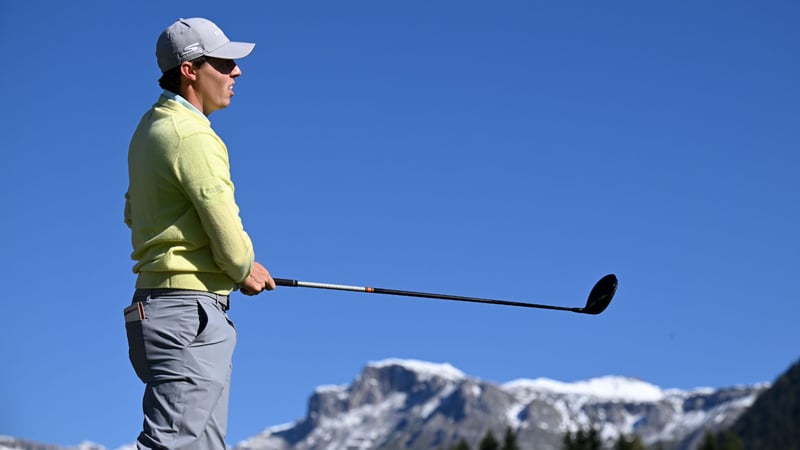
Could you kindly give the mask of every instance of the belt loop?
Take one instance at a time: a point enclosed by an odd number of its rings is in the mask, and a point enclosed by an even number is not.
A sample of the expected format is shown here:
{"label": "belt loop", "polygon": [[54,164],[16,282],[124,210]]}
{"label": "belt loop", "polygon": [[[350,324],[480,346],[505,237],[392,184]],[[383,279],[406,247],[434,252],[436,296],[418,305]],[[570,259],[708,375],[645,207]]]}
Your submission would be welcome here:
{"label": "belt loop", "polygon": [[230,309],[230,298],[228,295],[216,294],[215,292],[215,300],[219,303],[222,308],[223,311],[226,312]]}

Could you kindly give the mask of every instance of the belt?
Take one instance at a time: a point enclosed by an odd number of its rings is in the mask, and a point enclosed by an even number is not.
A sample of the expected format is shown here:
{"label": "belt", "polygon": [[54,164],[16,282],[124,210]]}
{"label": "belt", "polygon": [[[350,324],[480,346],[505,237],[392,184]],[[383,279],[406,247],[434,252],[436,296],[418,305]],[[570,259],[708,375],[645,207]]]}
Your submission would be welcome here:
{"label": "belt", "polygon": [[171,295],[197,295],[210,298],[217,302],[221,307],[223,311],[228,311],[230,307],[229,295],[218,294],[211,292],[195,290],[163,288],[154,288],[152,289],[136,289],[135,295],[139,295],[141,294],[150,296]]}

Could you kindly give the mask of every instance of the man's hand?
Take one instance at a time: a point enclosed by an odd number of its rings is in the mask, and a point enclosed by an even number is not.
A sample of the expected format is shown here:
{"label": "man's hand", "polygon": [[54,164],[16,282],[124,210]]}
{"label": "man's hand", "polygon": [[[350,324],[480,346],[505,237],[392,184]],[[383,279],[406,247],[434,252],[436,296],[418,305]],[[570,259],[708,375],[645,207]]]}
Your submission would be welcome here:
{"label": "man's hand", "polygon": [[250,275],[245,279],[240,288],[240,292],[249,296],[253,296],[258,294],[265,290],[273,290],[276,286],[275,282],[266,268],[258,262],[254,262]]}

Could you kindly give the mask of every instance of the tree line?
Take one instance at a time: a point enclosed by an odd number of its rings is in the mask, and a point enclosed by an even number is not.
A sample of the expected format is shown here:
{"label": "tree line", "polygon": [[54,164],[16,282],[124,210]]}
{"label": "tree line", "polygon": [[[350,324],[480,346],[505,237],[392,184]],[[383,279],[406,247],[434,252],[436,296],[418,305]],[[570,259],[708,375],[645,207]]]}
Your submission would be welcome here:
{"label": "tree line", "polygon": [[[587,430],[582,429],[575,432],[567,432],[564,436],[562,442],[562,450],[603,450],[608,448],[603,443],[598,431],[593,426]],[[744,450],[742,442],[734,433],[715,434],[706,430],[702,441],[697,450]],[[479,443],[476,450],[520,450],[516,436],[511,427],[507,427],[502,440],[498,440],[490,428]],[[658,444],[651,449],[644,444],[639,436],[635,435],[629,436],[620,436],[610,449],[615,450],[664,450],[663,444]],[[474,450],[463,438],[446,449],[442,448],[438,450]]]}

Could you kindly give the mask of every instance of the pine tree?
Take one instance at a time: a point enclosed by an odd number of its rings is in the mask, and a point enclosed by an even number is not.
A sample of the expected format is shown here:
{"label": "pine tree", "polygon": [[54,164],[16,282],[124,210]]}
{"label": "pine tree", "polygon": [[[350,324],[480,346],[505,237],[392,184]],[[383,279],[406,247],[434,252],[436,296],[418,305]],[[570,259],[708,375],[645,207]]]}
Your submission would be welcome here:
{"label": "pine tree", "polygon": [[572,432],[568,431],[566,432],[564,436],[562,441],[563,447],[564,450],[574,450],[576,445],[574,440],[573,437]]}
{"label": "pine tree", "polygon": [[586,433],[583,429],[579,429],[576,433],[574,439],[574,443],[575,447],[571,450],[589,450],[587,437]]}
{"label": "pine tree", "polygon": [[697,450],[717,450],[717,445],[715,436],[710,431],[706,430],[704,434],[703,440]]}
{"label": "pine tree", "polygon": [[502,450],[520,450],[516,440],[516,434],[512,431],[511,427],[507,427],[504,436]]}
{"label": "pine tree", "polygon": [[454,444],[449,447],[449,450],[471,450],[470,446],[468,445],[466,441],[462,438],[458,443]]}
{"label": "pine tree", "polygon": [[593,426],[591,426],[588,433],[587,440],[587,445],[586,450],[602,450],[602,442],[600,438],[598,430]]}
{"label": "pine tree", "polygon": [[731,431],[726,431],[721,437],[721,450],[743,450],[744,448],[743,444],[740,438]]}
{"label": "pine tree", "polygon": [[580,428],[574,435],[570,432],[566,433],[563,439],[564,450],[602,450],[602,443],[600,439],[598,431],[592,426],[588,432]]}
{"label": "pine tree", "polygon": [[620,436],[617,442],[614,447],[614,450],[646,450],[646,447],[641,440],[637,435],[633,435],[630,440],[624,436]]}
{"label": "pine tree", "polygon": [[491,429],[489,429],[484,437],[479,444],[479,450],[500,450],[500,446]]}

